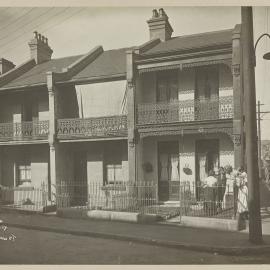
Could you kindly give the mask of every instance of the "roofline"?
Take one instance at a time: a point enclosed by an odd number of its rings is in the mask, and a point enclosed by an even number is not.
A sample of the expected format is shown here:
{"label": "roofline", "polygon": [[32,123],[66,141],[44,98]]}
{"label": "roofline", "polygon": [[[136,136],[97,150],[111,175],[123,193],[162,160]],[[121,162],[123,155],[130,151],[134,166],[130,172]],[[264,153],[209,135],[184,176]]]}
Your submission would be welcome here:
{"label": "roofline", "polygon": [[92,62],[99,56],[104,52],[104,51],[102,46],[97,46],[95,47],[87,53],[78,59],[67,67],[66,68],[62,68],[62,72],[59,73],[66,73],[66,77],[70,77],[77,73],[88,65]]}
{"label": "roofline", "polygon": [[73,84],[82,84],[90,82],[92,83],[108,81],[113,81],[121,79],[126,79],[126,73],[118,73],[120,74],[115,74],[107,76],[108,75],[104,76],[88,77],[87,77],[79,79],[75,79],[64,81],[57,81],[56,83],[59,85],[68,84],[72,83]]}
{"label": "roofline", "polygon": [[25,85],[10,87],[0,88],[0,94],[3,90],[3,92],[8,90],[23,91],[23,90],[28,88],[39,87],[45,86],[48,84],[44,83],[40,83],[36,84]]}
{"label": "roofline", "polygon": [[36,64],[35,60],[33,59],[31,59],[27,61],[16,67],[5,73],[1,75],[0,76],[0,90],[2,86],[10,82],[23,74],[28,71],[32,69]]}
{"label": "roofline", "polygon": [[232,47],[232,42],[226,42],[222,43],[221,43],[209,46],[209,45],[204,46],[200,46],[192,48],[177,49],[171,50],[162,51],[158,52],[148,53],[142,54],[141,56],[146,58],[150,58],[154,56],[168,55],[173,53],[190,52],[196,51],[204,49],[208,49],[222,47]]}
{"label": "roofline", "polygon": [[203,55],[216,54],[232,53],[232,46],[230,43],[230,46],[219,46],[207,47],[203,48],[206,50],[197,49],[187,50],[176,50],[160,54],[146,55],[140,55],[140,57],[136,62],[136,63],[155,62],[161,61],[169,59],[182,58],[186,58],[199,56]]}
{"label": "roofline", "polygon": [[157,38],[146,42],[139,46],[134,50],[136,54],[141,54],[149,50],[159,44],[162,41],[158,38]]}

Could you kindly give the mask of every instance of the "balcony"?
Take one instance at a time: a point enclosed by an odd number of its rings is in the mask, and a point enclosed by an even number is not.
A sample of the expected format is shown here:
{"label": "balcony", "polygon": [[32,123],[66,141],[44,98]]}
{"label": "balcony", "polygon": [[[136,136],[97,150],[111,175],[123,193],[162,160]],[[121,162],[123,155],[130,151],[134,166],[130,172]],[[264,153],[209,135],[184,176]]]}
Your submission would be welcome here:
{"label": "balcony", "polygon": [[116,116],[101,117],[80,119],[76,118],[72,119],[59,119],[57,123],[57,137],[60,139],[75,139],[90,138],[123,137],[127,137],[127,115],[118,115]]}
{"label": "balcony", "polygon": [[204,121],[224,119],[233,119],[233,96],[224,96],[216,99],[192,100],[193,99],[187,100],[175,101],[168,103],[153,103],[137,104],[137,124],[140,125],[158,124],[183,122]]}
{"label": "balcony", "polygon": [[36,121],[32,122],[30,121],[26,121],[28,122],[12,123],[0,123],[0,141],[15,141],[36,140],[40,140],[47,139],[49,131],[49,121]]}

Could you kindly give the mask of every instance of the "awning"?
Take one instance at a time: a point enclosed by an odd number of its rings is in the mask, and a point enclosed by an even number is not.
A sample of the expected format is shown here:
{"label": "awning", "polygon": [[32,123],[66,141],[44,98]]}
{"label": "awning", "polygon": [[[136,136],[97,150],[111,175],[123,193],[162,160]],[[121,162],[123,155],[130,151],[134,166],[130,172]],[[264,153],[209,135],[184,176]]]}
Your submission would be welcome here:
{"label": "awning", "polygon": [[176,69],[192,68],[193,67],[204,66],[211,65],[224,64],[230,66],[231,66],[231,59],[212,59],[214,60],[210,60],[189,62],[182,61],[181,63],[166,65],[163,63],[162,65],[156,66],[151,66],[139,67],[138,72],[139,70],[139,74],[150,72],[160,71]]}

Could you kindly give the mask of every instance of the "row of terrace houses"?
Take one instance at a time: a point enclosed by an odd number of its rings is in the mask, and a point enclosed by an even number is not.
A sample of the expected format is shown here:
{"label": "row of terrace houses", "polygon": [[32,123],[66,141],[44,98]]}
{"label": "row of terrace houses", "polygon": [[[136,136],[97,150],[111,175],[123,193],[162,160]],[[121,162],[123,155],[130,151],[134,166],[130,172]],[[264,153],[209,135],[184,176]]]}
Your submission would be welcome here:
{"label": "row of terrace houses", "polygon": [[[86,188],[93,183],[99,183],[101,187],[123,182],[146,183],[151,182],[157,185],[156,197],[159,202],[178,201],[180,182],[195,184],[203,180],[212,168],[229,165],[236,167],[241,166],[243,154],[241,98],[242,87],[240,70],[241,52],[241,27],[237,24],[233,29],[182,36],[172,37],[173,30],[167,15],[163,9],[153,10],[152,16],[147,22],[149,29],[150,39],[143,44],[128,48],[105,50],[100,46],[93,48],[86,54],[55,59],[51,58],[53,51],[50,47],[47,38],[36,32],[29,44],[31,57],[28,61],[18,66],[5,59],[1,59],[0,94],[0,182],[3,187],[16,187],[16,192],[12,196],[14,204],[19,199],[21,191],[45,184],[49,191],[48,201],[55,201],[58,183],[85,183]],[[72,195],[86,196],[82,201],[89,201],[86,189],[74,190]]]}

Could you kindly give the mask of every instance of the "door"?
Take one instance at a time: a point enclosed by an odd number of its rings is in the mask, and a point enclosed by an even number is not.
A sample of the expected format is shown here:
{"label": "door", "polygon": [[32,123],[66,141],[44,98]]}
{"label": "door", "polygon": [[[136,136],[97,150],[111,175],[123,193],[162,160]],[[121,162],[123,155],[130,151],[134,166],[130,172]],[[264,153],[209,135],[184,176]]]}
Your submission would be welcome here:
{"label": "door", "polygon": [[179,115],[177,110],[178,106],[177,102],[178,98],[178,75],[177,71],[171,71],[167,72],[163,72],[158,74],[157,83],[157,93],[156,95],[157,99],[157,103],[159,104],[157,112],[157,121],[162,123],[165,122],[173,122],[178,120]]}
{"label": "door", "polygon": [[196,193],[197,199],[200,199],[201,191],[202,191],[200,187],[201,182],[205,180],[206,176],[207,177],[210,170],[214,170],[215,167],[219,168],[219,140],[217,139],[210,139],[208,140],[200,140],[196,141]]}
{"label": "door", "polygon": [[74,179],[74,187],[73,192],[74,190],[73,197],[73,205],[80,206],[84,206],[88,200],[88,195],[87,174],[87,152],[82,151],[80,152],[75,152],[74,155],[74,174],[75,172]]}
{"label": "door", "polygon": [[218,98],[219,94],[219,71],[218,66],[215,65],[210,67],[201,67],[196,70],[196,86],[195,97],[196,101],[195,106],[196,120],[210,120],[219,118],[219,102]]}
{"label": "door", "polygon": [[18,103],[14,103],[12,108],[13,124],[13,136],[16,138],[18,138],[22,136],[22,129],[21,131],[22,123],[22,105]]}
{"label": "door", "polygon": [[158,179],[159,201],[174,201],[179,199],[179,187],[180,183],[179,172],[179,145],[177,141],[173,141],[171,142],[159,142],[158,147],[158,167],[159,175]]}

